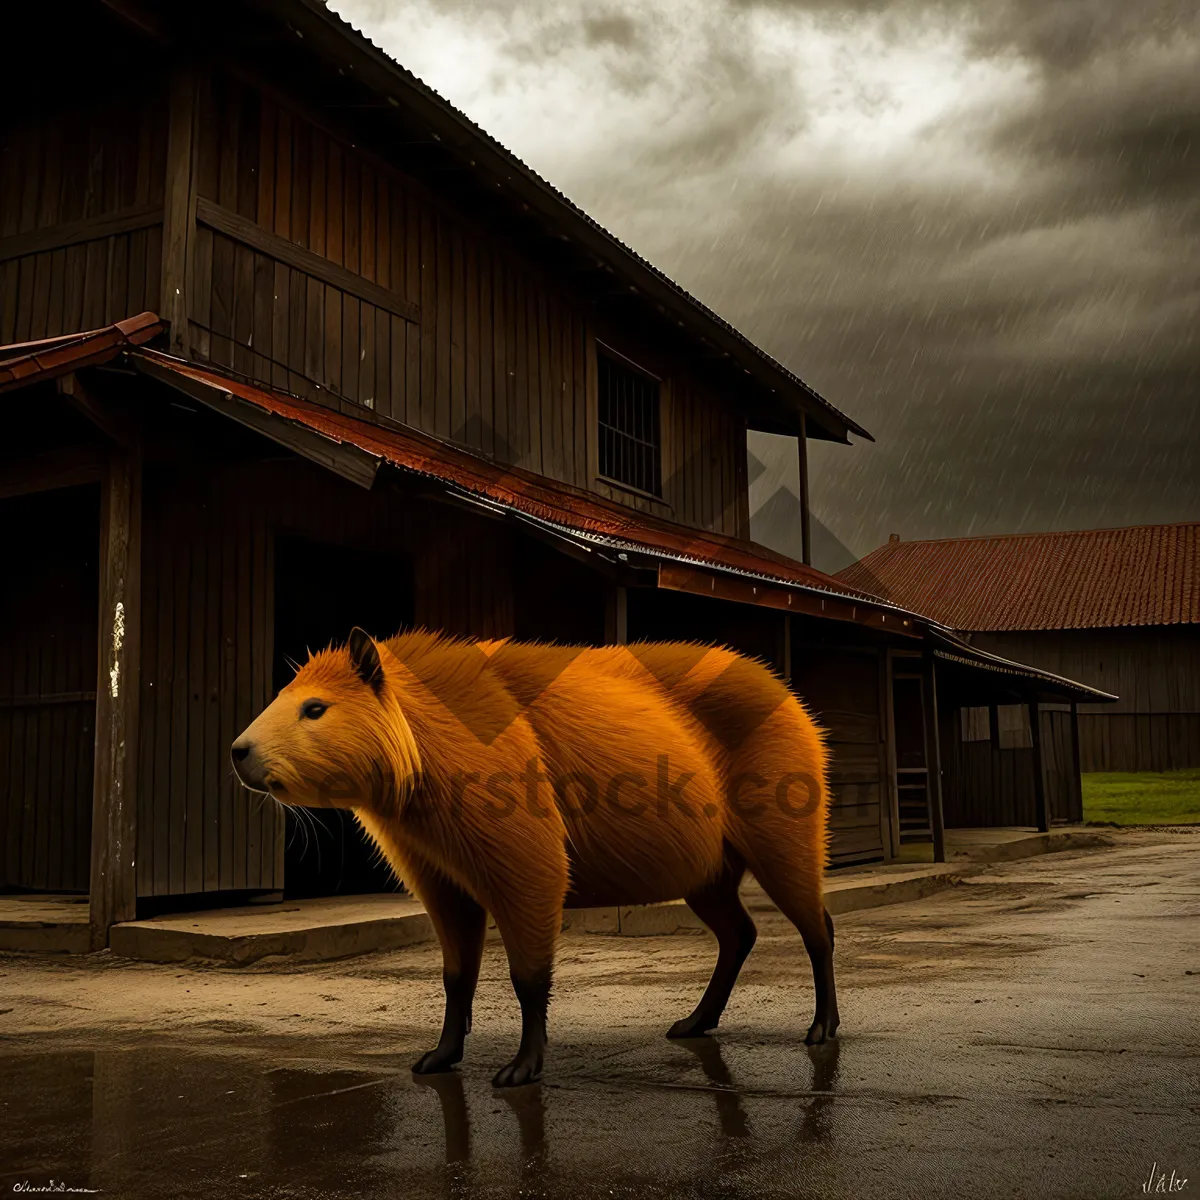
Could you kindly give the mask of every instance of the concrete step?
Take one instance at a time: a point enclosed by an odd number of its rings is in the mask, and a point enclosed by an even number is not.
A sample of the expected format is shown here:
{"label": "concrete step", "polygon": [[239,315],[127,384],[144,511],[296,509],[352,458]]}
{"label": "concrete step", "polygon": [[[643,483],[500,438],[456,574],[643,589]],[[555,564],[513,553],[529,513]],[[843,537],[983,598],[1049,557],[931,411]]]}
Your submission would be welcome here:
{"label": "concrete step", "polygon": [[[432,924],[419,902],[405,894],[326,898],[171,915],[120,924],[112,929],[110,946],[114,954],[156,962],[180,962],[194,959],[240,966],[273,959],[295,962],[325,961],[425,942],[434,938]],[[979,835],[948,843],[954,861],[941,864],[896,863],[835,871],[826,879],[826,905],[833,915],[922,898],[983,870],[989,862],[1007,861],[1055,851],[1095,848],[1114,844],[1111,835],[1073,828],[1043,834],[1008,830],[990,843]],[[682,900],[658,904],[570,910],[564,914],[563,928],[567,933],[617,936],[657,936],[703,931],[704,926]],[[748,877],[742,891],[749,911],[767,911],[775,907],[757,883]],[[86,909],[83,905],[83,944],[86,949]]]}
{"label": "concrete step", "polygon": [[86,895],[64,894],[22,894],[0,896],[0,951],[51,953],[86,953],[90,948],[90,924],[89,901]]}
{"label": "concrete step", "polygon": [[154,962],[179,962],[191,959],[201,959],[241,966],[269,959],[285,959],[291,962],[327,961],[364,953],[393,949],[433,939],[435,930],[420,902],[404,894],[384,894],[294,901],[274,906],[260,905],[177,914],[118,924],[111,930],[110,947],[114,954]]}

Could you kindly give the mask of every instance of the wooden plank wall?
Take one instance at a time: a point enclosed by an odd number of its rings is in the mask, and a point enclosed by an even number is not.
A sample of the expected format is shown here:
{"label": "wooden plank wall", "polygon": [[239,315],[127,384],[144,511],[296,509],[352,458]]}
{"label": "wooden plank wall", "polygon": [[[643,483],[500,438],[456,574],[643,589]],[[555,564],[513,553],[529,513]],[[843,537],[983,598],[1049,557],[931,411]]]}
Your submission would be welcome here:
{"label": "wooden plank wall", "polygon": [[1040,719],[1043,772],[1051,820],[1077,823],[1083,820],[1081,796],[1074,782],[1075,766],[1072,748],[1070,708],[1057,706],[1041,708]]}
{"label": "wooden plank wall", "polygon": [[1168,626],[1106,630],[1052,631],[973,635],[974,644],[1119,695],[1115,704],[1080,705],[1079,721],[1082,770],[1086,771],[1158,771],[1200,767],[1200,626]]}
{"label": "wooden plank wall", "polygon": [[833,866],[882,859],[886,853],[883,836],[885,814],[880,807],[888,803],[887,772],[887,725],[881,674],[884,668],[880,651],[865,648],[829,649],[793,643],[792,685],[816,720],[827,730],[832,800],[830,815],[831,842],[830,861]]}
{"label": "wooden plank wall", "polygon": [[139,800],[138,892],[144,896],[239,890],[283,888],[283,812],[236,787],[229,768],[228,745],[271,698],[274,593],[273,536],[279,534],[406,554],[414,559],[417,623],[454,632],[501,637],[512,634],[511,548],[504,528],[445,506],[386,491],[368,493],[306,462],[283,461],[180,470],[157,468],[148,474],[145,491],[145,547]]}
{"label": "wooden plank wall", "polygon": [[[943,740],[942,751],[945,774],[944,809],[946,828],[1036,827],[1037,819],[1033,779],[1033,752],[1029,747],[996,749],[991,740],[963,741],[960,710],[956,709],[940,727],[949,741]],[[1043,709],[1040,714],[1044,783],[1052,821],[1082,821],[1077,792],[1073,784],[1069,710]]]}
{"label": "wooden plank wall", "polygon": [[[86,108],[0,126],[0,343],[17,342],[98,327],[159,305],[161,258],[161,210],[165,183],[166,123],[165,92],[155,89],[114,100],[98,97]],[[141,221],[143,226],[130,232],[90,236],[81,226],[124,214]],[[38,252],[20,253],[40,233]]]}
{"label": "wooden plank wall", "polygon": [[[99,489],[89,486],[0,502],[0,533],[4,562],[22,564],[0,589],[0,885],[49,890],[87,891],[89,871],[97,646]],[[53,539],[45,538],[47,528],[57,531]]]}
{"label": "wooden plank wall", "polygon": [[[392,295],[396,307],[416,306],[414,321],[237,238],[228,219],[201,225],[196,239],[191,306],[195,354],[257,380],[340,408],[360,406],[513,464],[694,526],[735,534],[747,532],[745,423],[693,370],[674,360],[664,392],[664,495],[661,503],[597,481],[591,360],[596,329],[568,281],[553,277],[403,173],[350,147],[299,112],[238,80],[217,73],[201,82],[198,194],[201,200],[354,274]],[[604,331],[622,349],[662,375],[664,362],[629,332]]]}

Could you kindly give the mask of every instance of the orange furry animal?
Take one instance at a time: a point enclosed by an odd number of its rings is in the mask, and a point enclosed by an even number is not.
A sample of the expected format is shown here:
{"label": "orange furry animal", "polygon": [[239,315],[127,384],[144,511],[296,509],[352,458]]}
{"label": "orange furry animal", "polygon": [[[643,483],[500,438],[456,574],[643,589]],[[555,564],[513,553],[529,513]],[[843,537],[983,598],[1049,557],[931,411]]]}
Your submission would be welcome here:
{"label": "orange furry animal", "polygon": [[231,748],[235,769],[245,785],[293,805],[348,807],[429,911],[443,949],[446,1010],[441,1040],[413,1068],[421,1073],[447,1070],[462,1058],[489,911],[503,939],[523,1017],[520,1050],[494,1080],[498,1086],[526,1083],[541,1073],[553,959],[564,907],[629,904],[684,898],[719,939],[718,963],[696,1011],[673,1026],[669,1036],[697,1036],[715,1028],[757,933],[737,893],[747,867],[800,932],[812,962],[817,1008],[806,1041],[823,1042],[839,1025],[832,961],[833,929],[821,897],[826,841],[826,756],[819,731],[792,692],[764,666],[723,649],[678,643],[590,648],[462,640],[419,631],[378,643],[356,628],[345,646],[315,654]]}

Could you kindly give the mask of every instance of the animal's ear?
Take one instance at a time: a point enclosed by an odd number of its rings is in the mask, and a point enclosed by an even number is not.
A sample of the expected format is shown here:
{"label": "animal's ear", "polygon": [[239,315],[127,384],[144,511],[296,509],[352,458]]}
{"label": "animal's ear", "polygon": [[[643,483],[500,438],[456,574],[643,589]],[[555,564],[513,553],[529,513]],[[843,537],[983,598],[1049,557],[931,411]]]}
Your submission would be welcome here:
{"label": "animal's ear", "polygon": [[352,664],[360,679],[378,694],[382,688],[384,680],[384,674],[377,646],[369,634],[359,627],[355,627],[349,637],[348,648]]}

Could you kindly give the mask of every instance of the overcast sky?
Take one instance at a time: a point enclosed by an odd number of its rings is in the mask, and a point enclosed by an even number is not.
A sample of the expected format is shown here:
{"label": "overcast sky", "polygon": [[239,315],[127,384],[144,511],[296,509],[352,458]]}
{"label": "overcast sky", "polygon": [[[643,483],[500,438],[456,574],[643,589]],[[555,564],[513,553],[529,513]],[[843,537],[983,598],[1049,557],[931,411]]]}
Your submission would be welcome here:
{"label": "overcast sky", "polygon": [[1195,0],[776,0],[657,0],[653,5],[587,0],[333,0],[341,13],[606,225],[871,430],[878,442],[812,447],[812,508],[819,522],[859,554],[896,533],[906,538],[1200,519],[1200,4]]}

